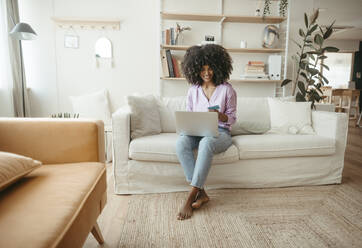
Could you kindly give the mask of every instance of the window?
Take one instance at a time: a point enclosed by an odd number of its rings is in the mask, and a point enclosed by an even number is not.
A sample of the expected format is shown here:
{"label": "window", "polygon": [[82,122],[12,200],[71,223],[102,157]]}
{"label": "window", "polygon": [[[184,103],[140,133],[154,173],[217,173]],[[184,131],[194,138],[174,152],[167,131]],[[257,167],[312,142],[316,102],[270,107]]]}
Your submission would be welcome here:
{"label": "window", "polygon": [[328,86],[332,86],[334,88],[348,88],[348,84],[351,79],[352,62],[353,58],[353,53],[325,53],[325,54],[328,58],[323,61],[329,68],[330,70],[323,68],[322,74],[329,80],[329,82]]}

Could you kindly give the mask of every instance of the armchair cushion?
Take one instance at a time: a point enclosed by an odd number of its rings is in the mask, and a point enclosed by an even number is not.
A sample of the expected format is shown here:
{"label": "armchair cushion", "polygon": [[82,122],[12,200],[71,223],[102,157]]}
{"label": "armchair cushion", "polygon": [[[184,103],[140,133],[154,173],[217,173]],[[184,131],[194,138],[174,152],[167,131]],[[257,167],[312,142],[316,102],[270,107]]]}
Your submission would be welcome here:
{"label": "armchair cushion", "polygon": [[104,163],[90,162],[76,163],[44,165],[22,178],[21,183],[12,185],[5,190],[0,192],[0,232],[2,237],[0,240],[0,247],[81,247],[84,241],[83,239],[89,232],[89,224],[95,222],[102,209],[99,201],[106,190],[106,169]]}

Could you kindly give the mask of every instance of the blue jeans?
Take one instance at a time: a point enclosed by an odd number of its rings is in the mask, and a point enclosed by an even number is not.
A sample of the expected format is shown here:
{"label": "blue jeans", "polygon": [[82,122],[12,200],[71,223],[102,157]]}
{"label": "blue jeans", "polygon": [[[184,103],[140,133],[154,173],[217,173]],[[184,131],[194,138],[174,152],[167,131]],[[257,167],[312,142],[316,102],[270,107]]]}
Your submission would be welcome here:
{"label": "blue jeans", "polygon": [[[231,136],[229,130],[219,127],[219,137],[206,137],[194,136],[180,135],[177,140],[176,145],[176,152],[179,160],[184,170],[184,173],[187,181],[190,182],[190,185],[199,188],[203,188],[205,182],[211,166],[212,159],[214,154],[220,153],[225,151],[232,145],[232,141]],[[193,150],[198,148],[198,153],[196,161],[194,157]]]}

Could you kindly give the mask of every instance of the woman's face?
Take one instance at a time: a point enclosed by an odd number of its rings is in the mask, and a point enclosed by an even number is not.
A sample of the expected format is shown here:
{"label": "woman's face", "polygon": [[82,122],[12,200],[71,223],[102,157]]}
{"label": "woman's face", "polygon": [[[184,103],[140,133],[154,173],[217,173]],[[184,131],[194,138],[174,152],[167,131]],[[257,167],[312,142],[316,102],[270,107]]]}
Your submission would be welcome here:
{"label": "woman's face", "polygon": [[208,65],[204,65],[200,73],[200,76],[204,82],[211,82],[213,78],[213,70]]}

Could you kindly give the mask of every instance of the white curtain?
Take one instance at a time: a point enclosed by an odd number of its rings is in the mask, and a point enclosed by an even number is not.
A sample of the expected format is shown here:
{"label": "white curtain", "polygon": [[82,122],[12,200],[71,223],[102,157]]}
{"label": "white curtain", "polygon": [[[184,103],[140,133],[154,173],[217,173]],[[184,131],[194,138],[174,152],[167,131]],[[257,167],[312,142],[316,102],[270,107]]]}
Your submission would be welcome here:
{"label": "white curtain", "polygon": [[[23,68],[21,57],[22,56],[19,41],[14,39],[9,36],[9,33],[15,24],[19,22],[18,1],[16,0],[0,0],[0,116],[14,116],[19,117],[30,116],[30,111],[28,97],[26,87],[26,82]],[[23,88],[24,88],[25,110],[25,114],[23,110]],[[22,72],[24,81],[24,87],[22,85]]]}
{"label": "white curtain", "polygon": [[7,20],[6,1],[0,1],[0,117],[11,117],[15,116],[12,89],[12,81],[13,81],[10,63],[10,59],[8,42],[9,36],[7,30]]}

